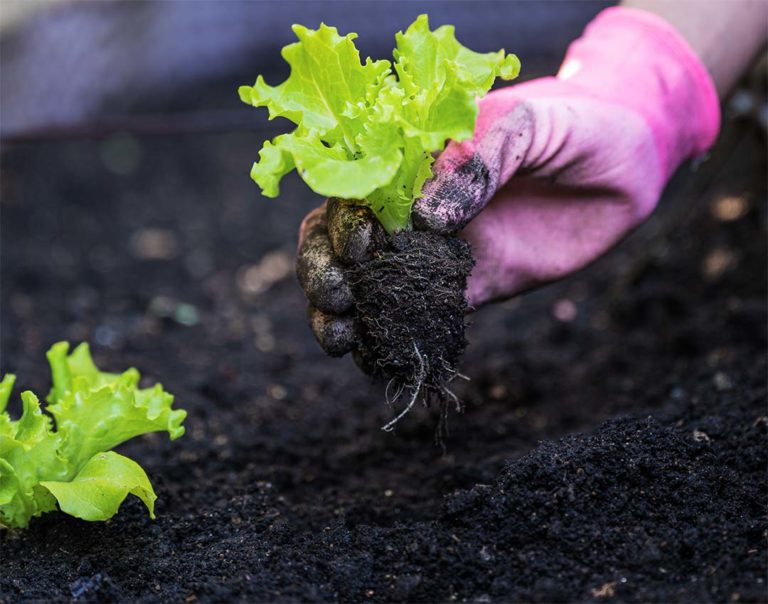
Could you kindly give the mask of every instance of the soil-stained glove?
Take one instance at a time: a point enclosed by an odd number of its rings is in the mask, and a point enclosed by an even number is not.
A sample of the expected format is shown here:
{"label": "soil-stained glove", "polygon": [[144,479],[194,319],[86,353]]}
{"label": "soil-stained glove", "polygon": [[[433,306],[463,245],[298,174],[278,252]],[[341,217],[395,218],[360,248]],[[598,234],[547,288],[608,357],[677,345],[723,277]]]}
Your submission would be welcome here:
{"label": "soil-stained glove", "polygon": [[[467,298],[472,307],[509,296],[575,272],[601,255],[652,212],[669,177],[684,160],[699,155],[713,144],[719,128],[719,103],[712,79],[685,40],[664,19],[640,10],[618,7],[604,10],[571,46],[557,76],[532,81],[493,92],[480,101],[480,110],[473,140],[450,144],[434,164],[434,176],[413,209],[414,227],[444,233],[457,231],[472,244],[476,265],[468,283]],[[311,213],[302,225],[298,277],[314,307],[310,312],[313,329],[322,346],[331,354],[342,354],[354,346],[351,317],[337,319],[352,307],[351,293],[343,278],[342,264],[361,260],[373,225],[366,211],[333,202]]]}
{"label": "soil-stained glove", "polygon": [[449,145],[435,164],[435,177],[413,209],[416,227],[446,232],[464,228],[461,235],[471,242],[477,264],[468,284],[468,302],[475,307],[565,276],[596,259],[650,214],[670,176],[683,161],[710,148],[719,130],[719,103],[712,79],[683,38],[660,17],[638,10],[620,7],[604,10],[570,48],[558,75],[499,90],[482,99],[474,140]]}
{"label": "soil-stained glove", "polygon": [[371,211],[353,202],[332,198],[306,216],[300,228],[297,264],[297,277],[310,302],[309,313],[310,327],[326,353],[332,356],[341,356],[352,350],[355,342],[352,292],[345,278],[345,269],[367,259],[369,245],[375,233],[383,235],[383,230]]}

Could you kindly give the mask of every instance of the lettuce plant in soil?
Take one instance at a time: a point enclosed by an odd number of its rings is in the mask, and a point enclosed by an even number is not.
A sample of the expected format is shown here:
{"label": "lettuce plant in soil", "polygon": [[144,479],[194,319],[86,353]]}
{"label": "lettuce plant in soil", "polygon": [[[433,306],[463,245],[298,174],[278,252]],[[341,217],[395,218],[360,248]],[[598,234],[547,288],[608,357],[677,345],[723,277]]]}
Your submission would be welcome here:
{"label": "lettuce plant in soil", "polygon": [[340,36],[336,29],[322,24],[316,31],[294,24],[297,41],[283,48],[282,55],[292,69],[288,78],[277,86],[268,86],[260,75],[253,86],[240,86],[239,93],[243,102],[268,109],[270,119],[283,116],[297,125],[294,130],[264,143],[250,174],[266,196],[278,196],[280,179],[294,168],[311,189],[324,196],[352,200],[369,208],[384,228],[374,242],[370,260],[349,270],[348,275],[356,301],[358,356],[367,372],[390,380],[398,394],[410,388],[412,404],[420,394],[427,400],[434,394],[443,401],[453,397],[448,387],[466,343],[464,336],[466,301],[463,294],[473,262],[468,243],[456,238],[411,230],[411,208],[431,174],[435,155],[450,141],[471,139],[478,111],[477,98],[488,91],[497,77],[508,80],[517,76],[520,65],[516,56],[504,52],[476,53],[459,44],[451,25],[430,30],[427,15],[422,15],[404,32],[397,33],[393,61],[368,59],[363,63],[354,44],[355,34]]}
{"label": "lettuce plant in soil", "polygon": [[132,438],[149,432],[166,431],[173,440],[183,435],[185,411],[171,408],[174,398],[158,384],[149,388],[138,388],[140,373],[132,368],[119,374],[102,372],[94,364],[87,344],[81,344],[70,355],[68,343],[61,342],[54,345],[47,354],[54,384],[48,396],[47,414],[42,411],[38,397],[29,390],[21,394],[23,412],[19,420],[12,420],[6,410],[15,380],[15,375],[7,374],[0,383],[0,526],[11,528],[26,528],[31,518],[56,509],[88,521],[107,520],[115,514],[128,494],[133,494],[143,501],[153,519],[156,495],[144,470],[134,461],[113,451],[114,447]]}

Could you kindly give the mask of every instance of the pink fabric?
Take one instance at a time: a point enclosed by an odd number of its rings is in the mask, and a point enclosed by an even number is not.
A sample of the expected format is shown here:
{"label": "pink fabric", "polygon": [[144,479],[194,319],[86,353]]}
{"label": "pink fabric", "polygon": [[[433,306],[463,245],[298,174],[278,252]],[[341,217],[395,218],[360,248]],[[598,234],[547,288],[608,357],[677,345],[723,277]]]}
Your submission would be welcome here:
{"label": "pink fabric", "polygon": [[474,307],[561,278],[595,260],[650,214],[671,174],[686,159],[701,153],[714,143],[719,126],[719,106],[713,83],[693,51],[672,27],[651,13],[620,7],[605,10],[586,28],[584,36],[572,44],[557,77],[544,78],[499,90],[482,99],[474,139],[450,145],[435,163],[435,176],[414,208],[415,222],[443,231],[466,225],[461,234],[472,243],[477,264],[469,283],[467,296]]}
{"label": "pink fabric", "polygon": [[[703,153],[715,142],[720,126],[720,106],[714,83],[698,57],[679,33],[663,19],[646,11],[623,7],[605,9],[586,29],[584,36],[572,43],[557,77],[584,88],[597,98],[606,99],[632,109],[644,117],[651,128],[664,173],[669,177],[684,159]],[[568,74],[570,64],[576,69],[572,76]]]}

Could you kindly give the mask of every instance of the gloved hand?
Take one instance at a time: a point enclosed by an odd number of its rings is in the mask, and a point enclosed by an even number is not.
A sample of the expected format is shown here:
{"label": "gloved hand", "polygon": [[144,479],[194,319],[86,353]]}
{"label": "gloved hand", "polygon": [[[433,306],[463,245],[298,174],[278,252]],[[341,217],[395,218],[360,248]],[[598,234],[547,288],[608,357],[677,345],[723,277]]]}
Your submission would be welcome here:
{"label": "gloved hand", "polygon": [[369,209],[349,201],[331,198],[306,216],[300,226],[297,260],[297,275],[301,286],[310,302],[309,315],[311,329],[326,353],[332,356],[341,356],[354,349],[355,338],[352,311],[354,299],[350,288],[344,277],[345,268],[365,260],[368,255],[368,248],[375,231],[383,229]]}
{"label": "gloved hand", "polygon": [[[715,140],[719,127],[719,100],[710,76],[683,38],[661,18],[640,10],[618,7],[605,10],[586,28],[584,36],[572,44],[558,75],[495,91],[479,101],[480,110],[473,140],[450,144],[434,164],[434,176],[413,208],[414,227],[445,233],[457,231],[471,243],[476,265],[468,283],[467,298],[471,307],[507,297],[574,272],[599,257],[650,214],[671,174],[684,160],[704,152]],[[311,302],[310,316],[314,334],[329,354],[341,355],[354,347],[351,291],[343,278],[343,265],[363,260],[373,228],[378,228],[368,211],[334,199],[310,214],[302,224],[298,262],[299,280]]]}

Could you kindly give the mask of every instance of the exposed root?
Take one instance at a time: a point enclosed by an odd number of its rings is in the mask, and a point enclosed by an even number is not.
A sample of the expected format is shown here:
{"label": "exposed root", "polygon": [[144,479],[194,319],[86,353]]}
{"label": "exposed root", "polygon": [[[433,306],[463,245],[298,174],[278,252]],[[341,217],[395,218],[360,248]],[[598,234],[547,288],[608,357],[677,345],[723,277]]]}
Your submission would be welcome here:
{"label": "exposed root", "polygon": [[396,424],[410,412],[420,398],[426,407],[430,405],[430,399],[436,399],[439,409],[439,418],[435,434],[435,443],[445,449],[444,440],[449,435],[448,426],[448,409],[452,403],[456,413],[463,413],[464,409],[463,403],[451,389],[449,384],[456,378],[469,381],[468,377],[446,366],[449,377],[446,383],[439,384],[436,388],[428,386],[425,382],[427,375],[427,366],[423,355],[419,351],[415,341],[413,344],[414,350],[419,360],[419,371],[410,385],[398,384],[394,396],[390,396],[389,390],[395,382],[394,378],[388,381],[385,391],[386,402],[393,407],[406,389],[410,391],[410,398],[404,409],[393,419],[383,426],[382,430],[389,432],[394,430]]}
{"label": "exposed root", "polygon": [[418,399],[427,374],[426,371],[426,367],[423,356],[421,355],[415,342],[413,344],[415,352],[419,359],[420,363],[419,373],[414,383],[411,387],[412,393],[411,399],[404,409],[392,420],[382,427],[382,430],[389,432],[393,430],[395,426],[404,416],[408,414],[415,404]]}
{"label": "exposed root", "polygon": [[442,406],[447,401],[452,408],[461,409],[461,403],[448,386],[458,375],[456,366],[466,345],[464,336],[466,303],[464,296],[466,281],[473,264],[469,244],[455,237],[444,237],[433,233],[405,231],[373,242],[370,260],[349,270],[347,276],[355,296],[358,338],[357,358],[363,369],[373,376],[387,380],[386,399],[392,405],[407,393],[408,401],[404,409],[382,428],[388,432],[421,400],[426,405],[436,401]]}

